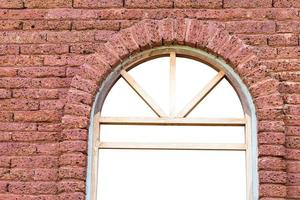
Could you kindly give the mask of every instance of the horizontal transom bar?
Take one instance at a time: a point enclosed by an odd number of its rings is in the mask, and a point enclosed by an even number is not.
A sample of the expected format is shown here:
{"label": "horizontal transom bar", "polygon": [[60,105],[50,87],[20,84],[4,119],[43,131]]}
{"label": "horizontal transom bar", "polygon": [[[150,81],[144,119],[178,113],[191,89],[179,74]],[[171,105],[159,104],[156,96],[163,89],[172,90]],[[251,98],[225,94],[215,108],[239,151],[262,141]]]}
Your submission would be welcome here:
{"label": "horizontal transom bar", "polygon": [[99,119],[99,123],[103,124],[120,125],[197,125],[224,126],[242,126],[246,124],[246,120],[242,118],[162,118],[140,117],[129,117],[131,118],[125,117],[102,117]]}
{"label": "horizontal transom bar", "polygon": [[219,144],[208,144],[202,143],[204,144],[194,143],[141,143],[119,142],[100,142],[99,146],[97,147],[100,149],[137,149],[168,150],[226,150],[245,151],[246,149],[246,145],[244,144],[229,144],[227,143],[223,144],[217,143]]}

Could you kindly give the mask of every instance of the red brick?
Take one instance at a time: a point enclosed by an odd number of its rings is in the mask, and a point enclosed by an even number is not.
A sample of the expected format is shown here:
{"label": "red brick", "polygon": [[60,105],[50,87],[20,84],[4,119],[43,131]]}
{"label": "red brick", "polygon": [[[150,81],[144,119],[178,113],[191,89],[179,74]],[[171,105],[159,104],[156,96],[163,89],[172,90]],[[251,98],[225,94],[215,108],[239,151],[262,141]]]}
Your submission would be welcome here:
{"label": "red brick", "polygon": [[38,131],[52,131],[57,132],[55,131],[60,132],[62,130],[62,126],[61,123],[39,123],[38,127]]}
{"label": "red brick", "polygon": [[49,155],[58,156],[60,152],[59,151],[59,143],[40,143],[42,144],[37,144],[36,147],[37,155]]}
{"label": "red brick", "polygon": [[21,54],[26,54],[30,55],[35,54],[43,54],[41,55],[48,54],[64,54],[69,52],[69,46],[64,44],[43,44],[39,45],[22,45],[21,48]]}
{"label": "red brick", "polygon": [[287,172],[296,173],[300,173],[300,161],[287,161]]}
{"label": "red brick", "polygon": [[281,47],[283,48],[278,48],[278,55],[277,57],[282,59],[293,58],[299,58],[300,54],[300,47]]}
{"label": "red brick", "polygon": [[71,89],[68,94],[67,98],[67,102],[70,103],[76,103],[74,104],[81,103],[91,105],[92,103],[93,98],[92,95],[87,92],[86,92],[79,90],[75,89]]}
{"label": "red brick", "polygon": [[59,177],[62,178],[67,179],[67,178],[71,179],[75,179],[84,180],[86,175],[86,168],[78,167],[61,167],[59,170]]}
{"label": "red brick", "polygon": [[286,150],[284,146],[282,145],[260,145],[259,148],[259,155],[262,156],[280,156],[284,157],[286,154]]}
{"label": "red brick", "polygon": [[4,156],[0,156],[0,167],[2,168],[6,168],[10,167],[11,163],[11,158],[9,157]]}
{"label": "red brick", "polygon": [[286,34],[280,34],[272,35],[268,37],[268,44],[272,46],[294,46],[298,45],[298,36],[294,34],[290,34],[288,33]]}
{"label": "red brick", "polygon": [[59,121],[61,118],[61,112],[56,111],[52,111],[48,110],[49,111],[44,110],[42,111],[18,111],[14,113],[14,117],[15,121],[34,122],[52,122]]}
{"label": "red brick", "polygon": [[85,192],[85,182],[83,181],[76,181],[69,180],[65,181],[62,181],[58,183],[59,192]]}
{"label": "red brick", "polygon": [[61,20],[76,19],[81,19],[79,20],[88,19],[96,19],[98,18],[97,13],[95,10],[79,9],[70,9],[66,8],[64,9],[53,9],[47,10],[47,15],[46,19],[53,19],[51,20],[57,19]]}
{"label": "red brick", "polygon": [[66,140],[87,140],[88,136],[87,130],[79,129],[67,129],[69,130],[64,130],[62,133],[62,138]]}
{"label": "red brick", "polygon": [[15,68],[2,67],[1,69],[0,67],[0,78],[3,77],[13,77],[17,75],[17,69]]}
{"label": "red brick", "polygon": [[227,22],[226,25],[226,30],[233,33],[256,33],[254,34],[261,33],[274,33],[276,27],[274,22],[272,21],[263,21],[265,22],[257,21],[235,21],[233,22]]}
{"label": "red brick", "polygon": [[0,30],[21,30],[23,25],[23,22],[15,20],[0,20]]}
{"label": "red brick", "polygon": [[112,37],[115,33],[115,31],[103,30],[97,30],[95,33],[95,40],[98,41],[102,42],[107,41],[107,39]]}
{"label": "red brick", "polygon": [[0,141],[3,142],[10,141],[13,139],[11,137],[12,133],[10,132],[1,132],[0,137]]}
{"label": "red brick", "polygon": [[256,105],[258,109],[262,109],[273,108],[283,106],[284,103],[280,93],[276,93],[271,95],[263,96],[259,97],[254,100]]}
{"label": "red brick", "polygon": [[58,179],[58,170],[56,169],[35,169],[34,172],[33,180],[36,181],[57,181]]}
{"label": "red brick", "polygon": [[300,7],[300,2],[297,0],[274,0],[274,4],[273,2],[274,7]]}
{"label": "red brick", "polygon": [[289,186],[288,189],[288,197],[294,199],[299,199],[300,197],[300,186]]}
{"label": "red brick", "polygon": [[60,165],[63,166],[74,166],[85,167],[87,163],[87,159],[85,155],[86,154],[80,153],[72,153],[68,154],[63,154],[60,158]]}
{"label": "red brick", "polygon": [[257,109],[257,113],[256,113],[259,120],[265,121],[272,120],[282,120],[284,115],[282,108],[272,108],[268,109]]}
{"label": "red brick", "polygon": [[118,7],[122,7],[123,5],[123,1],[121,0],[74,0],[74,7],[77,8],[107,8]]}
{"label": "red brick", "polygon": [[175,0],[174,3],[175,3],[175,7],[182,8],[222,8],[222,0],[189,0]]}
{"label": "red brick", "polygon": [[285,130],[284,126],[284,122],[282,121],[259,121],[258,123],[258,127],[259,131],[274,131],[283,132]]}
{"label": "red brick", "polygon": [[300,22],[296,20],[297,21],[280,21],[276,22],[276,28],[277,32],[281,32],[284,33],[282,32],[298,33],[300,32]]}
{"label": "red brick", "polygon": [[263,46],[267,45],[268,41],[266,36],[261,35],[257,35],[251,34],[252,35],[246,34],[237,34],[240,39],[243,40],[244,43],[248,45],[259,46]]}
{"label": "red brick", "polygon": [[157,1],[153,0],[125,0],[125,7],[130,8],[172,8],[173,4],[172,0],[161,0]]}
{"label": "red brick", "polygon": [[37,110],[39,106],[39,103],[36,101],[32,100],[28,100],[24,99],[25,100],[15,99],[2,99],[4,100],[0,100],[0,107],[2,111],[8,110]]}
{"label": "red brick", "polygon": [[72,152],[72,153],[75,152],[80,152],[85,153],[87,149],[87,142],[85,141],[65,141],[60,143],[60,148],[61,152],[69,152],[67,153]]}
{"label": "red brick", "polygon": [[262,96],[262,95],[266,95],[278,92],[279,84],[276,80],[272,79],[267,79],[262,81],[261,81],[254,84],[249,88],[254,98],[255,97]]}
{"label": "red brick", "polygon": [[300,127],[294,126],[287,126],[286,129],[285,133],[287,134],[285,135],[294,136],[300,136]]}
{"label": "red brick", "polygon": [[5,56],[0,56],[0,66],[3,67],[23,67],[32,66],[43,65],[43,62],[44,58],[40,56],[24,55],[7,55]]}
{"label": "red brick", "polygon": [[0,45],[0,55],[15,55],[19,54],[19,46],[17,45]]}
{"label": "red brick", "polygon": [[86,42],[90,42],[94,41],[94,39],[95,31],[61,31],[59,32],[49,32],[47,35],[47,41],[51,43],[63,43]]}
{"label": "red brick", "polygon": [[0,143],[0,151],[1,155],[6,156],[4,155],[11,156],[16,156],[21,155],[19,156],[28,155],[32,155],[36,154],[36,146],[33,144],[28,143],[14,142],[8,142],[6,143]]}
{"label": "red brick", "polygon": [[23,30],[70,30],[71,28],[71,21],[55,21],[37,20],[33,20],[35,21],[29,20],[27,20],[23,22]]}
{"label": "red brick", "polygon": [[298,149],[286,149],[287,154],[286,155],[286,159],[293,160],[300,160],[300,150]]}
{"label": "red brick", "polygon": [[268,7],[272,7],[272,0],[263,0],[265,1],[257,0],[248,1],[246,0],[224,0],[224,7],[227,8],[253,8],[262,7],[266,8]]}
{"label": "red brick", "polygon": [[95,82],[90,80],[84,79],[78,76],[75,76],[72,80],[71,86],[74,88],[81,90],[85,92],[87,92],[91,94],[94,94],[96,90],[98,87]]}
{"label": "red brick", "polygon": [[45,32],[1,32],[0,35],[0,43],[10,43],[14,44],[31,43],[42,43],[46,42],[46,37],[47,37]]}
{"label": "red brick", "polygon": [[0,7],[1,9],[6,8],[13,8],[11,9],[18,8],[23,8],[23,1],[21,0],[8,0],[4,1],[1,1],[0,3]]}
{"label": "red brick", "polygon": [[37,130],[37,124],[33,123],[19,123],[7,122],[3,122],[1,123],[0,124],[0,131],[32,131]]}
{"label": "red brick", "polygon": [[62,88],[66,88],[70,86],[72,80],[70,79],[72,78],[59,78],[51,77],[49,78],[44,78],[34,79],[37,81],[41,84],[41,87],[46,88],[53,89]]}
{"label": "red brick", "polygon": [[14,89],[13,91],[13,95],[11,95],[15,98],[19,98],[34,99],[55,99],[59,98],[59,93],[61,92],[57,89]]}
{"label": "red brick", "polygon": [[57,190],[57,187],[55,182],[10,182],[9,187],[8,185],[8,190],[10,193],[19,194],[56,194]]}
{"label": "red brick", "polygon": [[58,141],[59,139],[58,135],[59,136],[57,132],[39,132],[33,131],[35,132],[30,131],[32,132],[14,132],[11,134],[13,142],[14,141]]}
{"label": "red brick", "polygon": [[61,199],[68,200],[75,200],[73,199],[80,200],[84,200],[85,198],[85,194],[80,192],[75,192],[73,193],[63,193],[59,195],[60,200]]}
{"label": "red brick", "polygon": [[261,184],[259,188],[259,192],[261,197],[286,197],[287,193],[286,186],[277,184]]}
{"label": "red brick", "polygon": [[296,82],[283,82],[285,83],[281,83],[279,87],[279,91],[285,93],[294,94],[292,93],[296,94],[300,94],[300,83]]}
{"label": "red brick", "polygon": [[285,143],[285,134],[282,132],[262,132],[258,134],[258,139],[260,144],[279,144],[284,145]]}
{"label": "red brick", "polygon": [[62,110],[65,104],[63,100],[44,100],[40,102],[40,110]]}
{"label": "red brick", "polygon": [[64,77],[65,75],[65,68],[61,67],[29,67],[27,68],[22,68],[18,70],[18,75],[22,77]]}
{"label": "red brick", "polygon": [[287,179],[287,183],[289,186],[298,185],[300,181],[300,173],[288,173]]}
{"label": "red brick", "polygon": [[292,148],[299,149],[300,147],[300,137],[293,137],[289,136],[287,137],[286,138],[286,147],[288,148]]}
{"label": "red brick", "polygon": [[109,30],[118,31],[120,28],[120,23],[122,22],[110,20],[89,20],[83,21],[77,20],[79,21],[74,21],[72,25],[72,28],[76,30],[89,30],[94,29],[105,30]]}
{"label": "red brick", "polygon": [[20,168],[54,168],[59,166],[59,161],[57,157],[55,156],[36,156],[32,157],[13,157],[11,160],[11,167]]}
{"label": "red brick", "polygon": [[286,183],[287,179],[287,175],[286,172],[278,171],[260,171],[259,174],[260,183],[282,183],[282,184]]}
{"label": "red brick", "polygon": [[8,122],[13,121],[13,112],[10,112],[0,111],[0,121],[3,122]]}
{"label": "red brick", "polygon": [[27,8],[57,8],[72,7],[72,0],[38,0],[40,1],[32,0],[24,0],[24,7]]}
{"label": "red brick", "polygon": [[86,128],[88,125],[88,118],[84,117],[72,116],[64,116],[62,120],[62,122],[65,128],[73,129],[82,128]]}
{"label": "red brick", "polygon": [[9,98],[12,96],[11,90],[1,89],[0,90],[0,99],[4,99]]}
{"label": "red brick", "polygon": [[90,115],[91,107],[84,104],[67,104],[65,107],[65,114],[80,116],[83,116],[88,117]]}

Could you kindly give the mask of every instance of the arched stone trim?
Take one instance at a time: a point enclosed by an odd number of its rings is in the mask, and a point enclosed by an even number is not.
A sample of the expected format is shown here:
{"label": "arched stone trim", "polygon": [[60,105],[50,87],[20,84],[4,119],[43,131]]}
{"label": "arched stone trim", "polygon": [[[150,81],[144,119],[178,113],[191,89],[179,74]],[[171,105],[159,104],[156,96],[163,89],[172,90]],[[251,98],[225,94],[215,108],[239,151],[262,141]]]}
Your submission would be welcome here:
{"label": "arched stone trim", "polygon": [[[159,46],[176,44],[190,46],[196,48],[205,50],[225,60],[242,79],[248,88],[253,98],[257,113],[258,121],[258,127],[260,191],[259,192],[261,199],[268,198],[286,198],[286,184],[285,161],[284,162],[285,150],[284,142],[285,140],[284,131],[283,112],[283,101],[278,90],[279,83],[267,73],[266,67],[261,64],[251,47],[245,44],[237,37],[228,33],[223,27],[212,22],[205,22],[194,19],[165,19],[163,20],[144,20],[126,29],[120,31],[99,48],[100,51],[88,57],[84,65],[81,66],[79,72],[72,80],[70,88],[68,92],[64,113],[62,120],[63,124],[62,139],[60,143],[60,148],[61,156],[59,173],[60,177],[59,187],[61,199],[85,199],[85,191],[83,187],[85,185],[86,165],[87,134],[88,130],[90,112],[97,90],[100,86],[102,81],[106,78],[113,68],[122,63],[123,59],[131,56],[138,52],[155,47]],[[74,174],[81,176],[81,180],[71,180]]]}

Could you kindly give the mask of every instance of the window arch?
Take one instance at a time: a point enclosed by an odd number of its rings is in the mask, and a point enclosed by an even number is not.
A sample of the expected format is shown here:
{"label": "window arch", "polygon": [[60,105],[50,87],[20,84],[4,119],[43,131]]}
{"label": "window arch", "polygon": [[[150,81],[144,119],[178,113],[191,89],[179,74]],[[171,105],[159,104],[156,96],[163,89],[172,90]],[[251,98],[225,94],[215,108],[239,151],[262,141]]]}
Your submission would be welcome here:
{"label": "window arch", "polygon": [[163,47],[144,52],[126,61],[114,71],[102,86],[94,108],[93,117],[93,127],[89,128],[93,135],[90,149],[89,172],[88,199],[114,200],[119,198],[128,199],[228,199],[257,199],[257,180],[255,118],[253,105],[248,92],[245,87],[228,65],[221,60],[205,52],[184,47]]}

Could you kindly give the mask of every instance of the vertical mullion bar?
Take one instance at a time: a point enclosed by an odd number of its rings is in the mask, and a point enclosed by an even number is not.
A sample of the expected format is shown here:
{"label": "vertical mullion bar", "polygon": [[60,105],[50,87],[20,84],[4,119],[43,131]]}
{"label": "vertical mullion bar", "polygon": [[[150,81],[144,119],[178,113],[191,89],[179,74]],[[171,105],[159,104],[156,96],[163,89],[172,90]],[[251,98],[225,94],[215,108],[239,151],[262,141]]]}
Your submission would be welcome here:
{"label": "vertical mullion bar", "polygon": [[251,147],[252,149],[251,126],[251,117],[247,114],[245,114],[246,123],[245,126],[245,130],[246,148],[246,186],[247,200],[252,200],[253,196],[252,194],[253,190],[252,185],[253,185],[252,174],[252,154]]}
{"label": "vertical mullion bar", "polygon": [[170,98],[170,108],[169,112],[170,116],[175,116],[176,102],[175,103],[176,95],[176,54],[175,52],[171,52],[170,55]]}
{"label": "vertical mullion bar", "polygon": [[92,157],[93,155],[92,170],[91,174],[92,184],[91,200],[96,200],[97,198],[97,193],[98,175],[98,167],[99,153],[98,146],[100,142],[100,125],[99,121],[100,117],[100,112],[99,112],[94,115],[93,132],[93,145],[92,150],[93,152]]}

